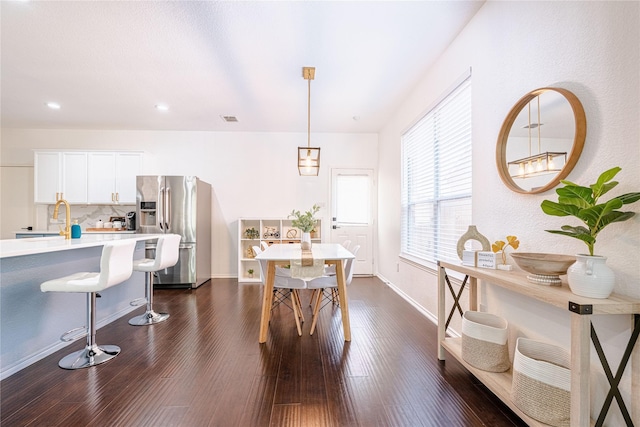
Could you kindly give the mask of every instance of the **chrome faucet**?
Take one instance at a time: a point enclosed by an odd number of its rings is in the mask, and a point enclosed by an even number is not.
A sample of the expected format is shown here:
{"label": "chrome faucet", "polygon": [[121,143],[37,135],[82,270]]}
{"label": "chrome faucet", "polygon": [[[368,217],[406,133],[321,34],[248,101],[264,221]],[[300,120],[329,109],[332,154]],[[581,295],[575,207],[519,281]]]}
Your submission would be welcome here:
{"label": "chrome faucet", "polygon": [[60,204],[64,204],[66,209],[66,222],[64,230],[60,229],[60,233],[58,234],[65,236],[65,239],[71,239],[71,223],[70,206],[67,201],[63,199],[59,199],[56,203],[53,214],[53,219],[58,219],[58,213]]}

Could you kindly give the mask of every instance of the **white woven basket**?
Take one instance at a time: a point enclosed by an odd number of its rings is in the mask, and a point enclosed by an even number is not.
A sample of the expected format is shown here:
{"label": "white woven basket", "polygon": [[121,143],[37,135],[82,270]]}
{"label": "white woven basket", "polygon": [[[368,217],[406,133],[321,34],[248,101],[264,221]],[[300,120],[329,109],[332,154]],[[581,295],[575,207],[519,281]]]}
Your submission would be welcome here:
{"label": "white woven basket", "polygon": [[505,319],[489,313],[470,311],[464,313],[462,320],[462,358],[471,365],[479,369],[491,372],[504,372],[510,368],[507,341],[507,330],[508,324]]}
{"label": "white woven basket", "polygon": [[535,419],[551,426],[561,427],[570,426],[570,386],[571,382],[570,363],[570,354],[562,348],[551,344],[520,337],[516,343],[513,370],[513,377],[511,395],[514,404],[525,413]]}

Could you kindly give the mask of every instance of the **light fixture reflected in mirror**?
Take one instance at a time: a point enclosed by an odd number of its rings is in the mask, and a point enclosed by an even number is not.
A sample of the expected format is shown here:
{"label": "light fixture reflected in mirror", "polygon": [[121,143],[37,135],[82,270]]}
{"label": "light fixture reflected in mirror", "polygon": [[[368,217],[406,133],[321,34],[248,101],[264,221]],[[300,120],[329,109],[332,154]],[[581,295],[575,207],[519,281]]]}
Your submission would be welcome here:
{"label": "light fixture reflected in mirror", "polygon": [[[541,129],[544,124],[541,120],[540,95],[537,95],[534,100],[536,101],[537,121],[532,122],[531,117],[531,105],[533,101],[528,102],[527,106],[528,110],[528,124],[522,127],[528,130],[528,151],[529,155],[527,157],[507,162],[511,178],[516,179],[525,179],[548,174],[555,174],[561,171],[566,163],[567,152],[542,152],[542,146]],[[532,128],[537,130],[537,154],[532,154]]]}
{"label": "light fixture reflected in mirror", "polygon": [[[496,147],[496,163],[499,175],[505,185],[515,192],[527,194],[538,194],[552,189],[569,174],[577,162],[584,146],[586,134],[586,119],[583,107],[577,97],[570,91],[562,88],[544,87],[529,92],[514,105],[507,115],[500,130]],[[538,113],[530,113],[529,108],[534,109],[539,104],[538,110],[544,114],[544,124]],[[538,149],[534,149],[536,138]]]}
{"label": "light fixture reflected in mirror", "polygon": [[303,67],[303,78],[308,81],[308,125],[307,129],[308,137],[308,142],[307,147],[298,147],[298,168],[300,176],[318,176],[320,165],[320,147],[310,147],[310,104],[311,80],[313,80],[315,76],[315,67]]}

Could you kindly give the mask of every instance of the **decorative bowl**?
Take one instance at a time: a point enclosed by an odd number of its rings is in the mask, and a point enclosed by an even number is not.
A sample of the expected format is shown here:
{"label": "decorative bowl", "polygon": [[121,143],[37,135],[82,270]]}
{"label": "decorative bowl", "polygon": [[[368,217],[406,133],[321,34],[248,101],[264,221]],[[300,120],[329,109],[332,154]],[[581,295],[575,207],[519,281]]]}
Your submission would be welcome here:
{"label": "decorative bowl", "polygon": [[531,274],[526,276],[530,282],[538,284],[549,285],[561,285],[561,280],[558,276],[566,274],[568,269],[576,260],[575,256],[557,254],[541,253],[514,252],[510,254],[518,266],[523,270]]}

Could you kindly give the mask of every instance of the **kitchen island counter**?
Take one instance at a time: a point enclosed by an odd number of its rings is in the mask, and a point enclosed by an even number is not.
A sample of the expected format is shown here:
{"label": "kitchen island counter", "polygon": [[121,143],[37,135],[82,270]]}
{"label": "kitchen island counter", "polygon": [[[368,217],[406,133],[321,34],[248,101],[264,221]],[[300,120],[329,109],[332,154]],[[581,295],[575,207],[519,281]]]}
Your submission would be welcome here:
{"label": "kitchen island counter", "polygon": [[[59,337],[66,331],[86,324],[86,293],[40,292],[40,284],[45,281],[83,271],[100,272],[100,260],[103,246],[107,242],[116,240],[133,239],[137,241],[133,259],[145,258],[145,240],[157,239],[161,235],[155,234],[84,234],[81,238],[65,240],[63,236],[0,240],[0,380],[68,345],[80,347],[84,344],[84,338],[72,343],[60,342]],[[123,283],[100,292],[101,296],[97,303],[97,326],[101,327],[137,309],[128,303],[133,300],[144,296],[144,273],[134,271],[131,277]],[[54,361],[50,369],[59,369]],[[101,344],[119,344],[105,342]]]}
{"label": "kitchen island counter", "polygon": [[134,239],[138,241],[151,240],[156,239],[162,235],[158,234],[141,234],[122,232],[103,233],[97,232],[96,233],[86,234],[77,239],[66,239],[62,236],[38,237],[26,239],[12,239],[0,240],[0,258],[4,258],[62,251],[84,248],[99,246],[103,246],[104,242],[125,239]]}

